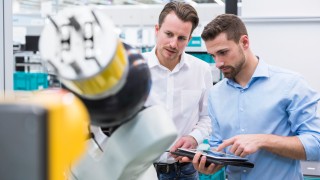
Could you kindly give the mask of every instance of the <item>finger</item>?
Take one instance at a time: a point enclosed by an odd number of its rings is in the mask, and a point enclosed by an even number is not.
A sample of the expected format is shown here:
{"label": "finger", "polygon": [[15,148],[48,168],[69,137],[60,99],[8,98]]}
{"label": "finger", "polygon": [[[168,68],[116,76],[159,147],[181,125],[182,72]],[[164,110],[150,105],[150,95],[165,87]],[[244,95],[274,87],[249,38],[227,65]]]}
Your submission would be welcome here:
{"label": "finger", "polygon": [[175,160],[180,162],[183,157],[184,156],[177,156],[175,159]]}
{"label": "finger", "polygon": [[193,158],[192,162],[194,163],[192,164],[199,164],[200,158],[201,156],[201,152],[196,152],[196,153]]}
{"label": "finger", "polygon": [[169,151],[168,154],[169,152],[168,156],[170,157],[177,158],[179,156],[177,155],[176,155],[170,152],[172,152],[170,149]]}
{"label": "finger", "polygon": [[200,163],[199,162],[199,167],[200,171],[205,172],[206,172],[207,168],[205,167],[206,161],[206,156],[201,156]]}
{"label": "finger", "polygon": [[201,152],[197,152],[193,158],[192,161],[193,165],[195,169],[199,170],[199,163],[201,155]]}
{"label": "finger", "polygon": [[181,162],[192,162],[192,159],[191,159],[187,157],[182,157]]}
{"label": "finger", "polygon": [[234,138],[229,138],[231,139],[224,140],[222,144],[221,144],[217,147],[217,151],[221,151],[225,148],[229,146],[234,144],[234,140],[235,142]]}
{"label": "finger", "polygon": [[171,153],[168,155],[176,159],[176,158],[179,156]]}
{"label": "finger", "polygon": [[184,156],[178,156],[177,158],[177,162],[178,160],[180,162]]}
{"label": "finger", "polygon": [[243,150],[241,154],[238,156],[243,157],[244,157],[248,155],[249,153]]}
{"label": "finger", "polygon": [[215,170],[217,167],[218,166],[212,163],[207,167],[206,172],[206,174],[212,174],[217,170]]}
{"label": "finger", "polygon": [[[237,149],[234,150],[234,153],[232,152],[234,154],[238,156],[240,156],[244,149],[240,146],[238,146]],[[230,153],[231,151],[231,150],[233,147],[230,149]],[[233,146],[235,146],[234,144]]]}
{"label": "finger", "polygon": [[171,147],[170,152],[174,152],[175,151],[179,148],[182,147],[184,142],[180,139]]}
{"label": "finger", "polygon": [[[234,155],[235,153],[238,149],[240,144],[238,143],[233,143],[229,150],[229,152],[233,153]],[[240,153],[241,153],[241,152],[240,151]]]}

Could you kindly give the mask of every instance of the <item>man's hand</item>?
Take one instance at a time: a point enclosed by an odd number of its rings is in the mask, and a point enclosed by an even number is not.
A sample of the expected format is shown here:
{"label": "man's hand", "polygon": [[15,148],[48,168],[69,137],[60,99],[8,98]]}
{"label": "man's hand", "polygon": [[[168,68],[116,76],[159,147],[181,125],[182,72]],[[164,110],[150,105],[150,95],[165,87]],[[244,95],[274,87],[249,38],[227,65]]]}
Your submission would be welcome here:
{"label": "man's hand", "polygon": [[[221,165],[216,165],[212,163],[207,167],[205,166],[206,162],[206,158],[205,156],[201,156],[201,152],[197,152],[192,161],[194,168],[200,172],[204,174],[211,174],[215,173],[220,170],[223,166]],[[184,157],[183,160],[185,160]]]}
{"label": "man's hand", "polygon": [[238,156],[244,157],[250,154],[254,153],[260,149],[265,141],[267,137],[266,135],[262,134],[250,134],[246,135],[238,135],[224,141],[223,142],[223,143],[218,146],[217,151],[220,151],[225,148],[229,146],[232,146],[229,151],[234,154]]}
{"label": "man's hand", "polygon": [[[175,151],[179,148],[191,149],[195,149],[196,148],[198,144],[194,137],[193,137],[189,135],[181,137],[175,144],[174,144],[170,150],[170,152],[174,152]],[[177,156],[172,154],[171,153],[172,157],[174,157],[176,161],[180,161],[183,157],[184,156]]]}

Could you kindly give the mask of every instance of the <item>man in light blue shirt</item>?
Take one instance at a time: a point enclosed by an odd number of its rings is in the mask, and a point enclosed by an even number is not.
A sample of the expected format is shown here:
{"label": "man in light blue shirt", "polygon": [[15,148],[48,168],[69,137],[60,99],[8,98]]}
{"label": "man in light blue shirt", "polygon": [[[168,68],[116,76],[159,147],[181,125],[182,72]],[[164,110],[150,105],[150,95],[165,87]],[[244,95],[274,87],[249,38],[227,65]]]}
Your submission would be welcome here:
{"label": "man in light blue shirt", "polygon": [[[209,92],[208,109],[212,122],[212,135],[210,139],[210,145],[216,147],[218,151],[223,151],[247,158],[256,165],[253,169],[249,168],[233,166],[227,166],[226,171],[229,180],[236,180],[245,179],[252,180],[259,179],[272,180],[277,179],[282,180],[286,179],[290,180],[303,179],[299,160],[305,160],[320,161],[320,120],[317,108],[320,95],[309,86],[301,76],[290,71],[269,65],[256,57],[250,49],[249,39],[245,25],[236,15],[224,14],[218,16],[205,27],[202,34],[208,53],[214,57],[217,66],[223,73],[225,78],[214,86]],[[205,168],[205,157],[197,153],[193,160],[194,167],[202,173],[212,174],[222,167],[212,164]]]}

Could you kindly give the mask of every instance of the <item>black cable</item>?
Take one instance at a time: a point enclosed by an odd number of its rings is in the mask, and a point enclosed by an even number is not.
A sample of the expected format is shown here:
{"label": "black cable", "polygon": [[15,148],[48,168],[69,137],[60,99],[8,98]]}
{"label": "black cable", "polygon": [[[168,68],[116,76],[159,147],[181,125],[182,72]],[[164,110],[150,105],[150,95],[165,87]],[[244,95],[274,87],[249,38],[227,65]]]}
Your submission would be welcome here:
{"label": "black cable", "polygon": [[90,131],[90,135],[91,137],[94,141],[102,153],[103,152],[104,152],[102,148],[98,142],[97,141],[93,132]]}

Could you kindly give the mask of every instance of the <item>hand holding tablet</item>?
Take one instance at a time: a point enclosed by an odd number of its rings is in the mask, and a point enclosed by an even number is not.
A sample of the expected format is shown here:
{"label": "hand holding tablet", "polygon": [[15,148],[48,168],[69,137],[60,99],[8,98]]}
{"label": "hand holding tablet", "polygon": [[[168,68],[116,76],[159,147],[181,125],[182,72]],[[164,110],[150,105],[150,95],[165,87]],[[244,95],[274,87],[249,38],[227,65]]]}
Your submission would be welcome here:
{"label": "hand holding tablet", "polygon": [[[205,165],[210,165],[208,164],[213,163],[219,165],[224,165],[241,166],[251,168],[255,167],[254,166],[254,164],[248,161],[248,159],[233,155],[215,151],[209,150],[204,150],[201,154],[207,157],[207,164]],[[194,156],[198,151],[194,149],[190,149],[178,148],[175,152],[171,152],[172,154],[180,156],[185,156],[191,158],[189,159],[193,159]]]}

